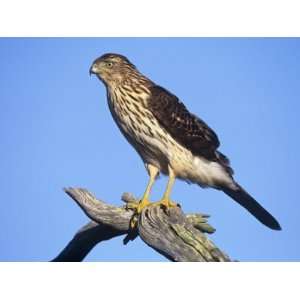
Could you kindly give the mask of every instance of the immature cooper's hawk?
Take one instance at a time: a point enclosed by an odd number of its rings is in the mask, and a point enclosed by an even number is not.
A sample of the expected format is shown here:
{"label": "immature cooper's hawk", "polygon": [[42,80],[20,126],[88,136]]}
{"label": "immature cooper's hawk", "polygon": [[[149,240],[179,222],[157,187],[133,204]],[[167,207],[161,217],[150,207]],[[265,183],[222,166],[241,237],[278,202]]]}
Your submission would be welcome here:
{"label": "immature cooper's hawk", "polygon": [[96,74],[106,87],[109,107],[113,117],[119,128],[128,141],[136,150],[143,160],[150,177],[146,190],[136,209],[138,214],[146,206],[150,204],[149,197],[150,191],[159,172],[169,176],[168,184],[162,199],[158,204],[170,207],[177,205],[170,200],[170,194],[175,178],[183,179],[188,182],[196,183],[202,187],[210,187],[221,190],[245,208],[261,222],[272,229],[281,230],[280,226],[273,216],[269,213],[240,186],[233,178],[233,171],[226,156],[217,150],[220,144],[217,136],[209,126],[196,116],[190,113],[177,97],[165,89],[157,85],[139,72],[135,66],[124,56],[117,54],[105,54],[94,61],[90,69],[90,74]]}

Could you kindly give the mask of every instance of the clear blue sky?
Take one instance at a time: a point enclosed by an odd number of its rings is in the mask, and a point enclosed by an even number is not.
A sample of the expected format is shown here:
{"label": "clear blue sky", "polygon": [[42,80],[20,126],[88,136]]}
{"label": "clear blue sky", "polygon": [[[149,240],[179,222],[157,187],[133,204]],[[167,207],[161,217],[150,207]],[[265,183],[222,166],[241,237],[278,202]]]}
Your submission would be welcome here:
{"label": "clear blue sky", "polygon": [[[264,206],[280,221],[283,230],[279,232],[272,231],[262,225],[226,195],[219,192],[177,182],[173,192],[173,199],[181,204],[185,212],[204,212],[211,215],[210,223],[218,229],[211,239],[233,258],[242,261],[291,261],[300,259],[299,221],[300,217],[299,180],[300,50],[300,39],[209,39],[127,38],[21,39],[0,39],[0,134],[1,138],[0,159],[1,208],[0,213],[0,261],[46,261],[55,257],[81,226],[87,222],[87,218],[75,204],[61,191],[64,186],[78,186],[87,188],[101,198],[116,205],[120,204],[120,196],[125,190],[141,196],[147,181],[147,177],[142,161],[119,132],[111,117],[107,106],[104,86],[94,77],[89,77],[88,70],[93,60],[106,52],[116,52],[127,56],[146,75],[178,96],[190,110],[206,121],[217,133],[221,141],[221,151],[230,157],[238,181]],[[123,246],[122,237],[100,244],[91,252],[86,260],[121,261],[165,261],[162,257],[138,240]],[[153,198],[158,200],[166,183],[166,178],[161,178],[154,187]]]}

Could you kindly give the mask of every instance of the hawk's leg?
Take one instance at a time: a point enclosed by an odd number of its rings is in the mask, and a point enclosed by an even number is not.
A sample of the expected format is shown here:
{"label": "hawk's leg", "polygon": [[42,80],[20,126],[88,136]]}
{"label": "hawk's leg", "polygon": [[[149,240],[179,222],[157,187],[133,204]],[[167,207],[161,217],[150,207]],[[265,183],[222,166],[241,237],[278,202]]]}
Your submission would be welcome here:
{"label": "hawk's leg", "polygon": [[131,221],[131,225],[130,223],[131,228],[135,227],[136,223],[136,219],[135,216],[139,214],[142,210],[145,207],[151,204],[149,198],[152,187],[159,172],[158,168],[150,164],[147,164],[147,168],[149,175],[150,176],[149,181],[143,196],[139,202],[133,203],[128,203],[127,208],[135,210],[135,214]]}
{"label": "hawk's leg", "polygon": [[170,197],[171,191],[175,181],[176,177],[174,172],[170,166],[168,166],[169,174],[169,178],[166,189],[163,196],[161,200],[153,204],[156,205],[161,205],[166,208],[176,207],[179,205],[171,200]]}
{"label": "hawk's leg", "polygon": [[137,208],[137,213],[140,213],[144,207],[148,206],[150,203],[149,199],[151,190],[157,176],[159,172],[159,169],[156,167],[150,164],[147,164],[147,168],[150,178],[147,186],[143,196],[142,198],[139,202]]}

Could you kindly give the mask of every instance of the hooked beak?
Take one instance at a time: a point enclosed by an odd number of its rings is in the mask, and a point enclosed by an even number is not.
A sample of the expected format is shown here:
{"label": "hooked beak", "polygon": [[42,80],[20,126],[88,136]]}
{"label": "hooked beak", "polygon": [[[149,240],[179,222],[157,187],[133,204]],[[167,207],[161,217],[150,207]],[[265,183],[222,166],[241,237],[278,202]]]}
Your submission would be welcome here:
{"label": "hooked beak", "polygon": [[89,70],[90,77],[92,74],[98,75],[100,70],[100,68],[99,63],[93,62]]}
{"label": "hooked beak", "polygon": [[90,77],[92,74],[96,74],[95,71],[95,69],[94,64],[90,67],[89,72]]}

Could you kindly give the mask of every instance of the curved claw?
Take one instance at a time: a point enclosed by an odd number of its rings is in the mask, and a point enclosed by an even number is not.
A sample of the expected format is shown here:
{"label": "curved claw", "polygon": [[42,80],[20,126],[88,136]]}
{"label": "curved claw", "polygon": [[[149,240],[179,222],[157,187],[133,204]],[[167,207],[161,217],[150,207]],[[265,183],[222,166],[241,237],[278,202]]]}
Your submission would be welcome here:
{"label": "curved claw", "polygon": [[152,204],[154,204],[164,206],[162,207],[166,208],[180,207],[181,206],[177,203],[172,201],[172,200],[168,198],[164,198],[159,201],[155,203]]}
{"label": "curved claw", "polygon": [[130,221],[130,228],[133,229],[137,226],[138,218],[138,216],[144,208],[150,205],[151,205],[151,203],[148,198],[143,197],[139,202],[133,202],[127,203],[126,207],[127,209],[131,209],[135,211]]}

